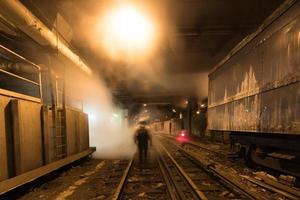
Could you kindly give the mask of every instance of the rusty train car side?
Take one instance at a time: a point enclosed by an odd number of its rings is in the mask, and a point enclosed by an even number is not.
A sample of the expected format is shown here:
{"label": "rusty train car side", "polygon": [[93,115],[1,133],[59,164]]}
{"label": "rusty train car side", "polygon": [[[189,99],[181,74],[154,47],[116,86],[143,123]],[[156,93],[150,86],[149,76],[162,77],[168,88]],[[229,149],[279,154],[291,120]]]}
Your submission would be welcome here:
{"label": "rusty train car side", "polygon": [[238,142],[247,147],[247,150],[256,148],[257,146],[264,147],[264,152],[271,153],[274,149],[300,151],[300,146],[297,144],[300,137],[300,13],[300,1],[290,1],[290,3],[284,5],[273,13],[273,19],[261,26],[258,31],[244,39],[210,74],[209,81],[208,130],[213,131],[230,132],[232,141]]}

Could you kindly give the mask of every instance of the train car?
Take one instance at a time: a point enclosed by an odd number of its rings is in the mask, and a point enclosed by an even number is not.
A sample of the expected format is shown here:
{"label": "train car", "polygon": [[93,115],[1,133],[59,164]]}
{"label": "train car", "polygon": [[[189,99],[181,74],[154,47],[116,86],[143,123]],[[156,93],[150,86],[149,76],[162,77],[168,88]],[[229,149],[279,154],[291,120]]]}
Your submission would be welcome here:
{"label": "train car", "polygon": [[[94,151],[89,146],[88,116],[80,110],[69,107],[60,100],[60,96],[58,91],[50,90],[42,90],[47,87],[47,83],[58,88],[57,84],[56,75],[50,74],[50,78],[46,82],[47,72],[46,67],[42,67],[21,56],[12,50],[0,44],[0,195],[12,189],[35,179],[74,161],[89,155]],[[52,96],[52,104],[47,104],[47,97]]]}
{"label": "train car", "polygon": [[300,153],[300,63],[300,1],[288,1],[277,9],[261,26],[257,31],[247,37],[240,43],[213,69],[209,75],[208,130],[219,133],[226,132],[230,133],[231,142],[241,144],[241,150],[246,158],[261,164],[299,177],[300,173],[300,163],[299,159]]}

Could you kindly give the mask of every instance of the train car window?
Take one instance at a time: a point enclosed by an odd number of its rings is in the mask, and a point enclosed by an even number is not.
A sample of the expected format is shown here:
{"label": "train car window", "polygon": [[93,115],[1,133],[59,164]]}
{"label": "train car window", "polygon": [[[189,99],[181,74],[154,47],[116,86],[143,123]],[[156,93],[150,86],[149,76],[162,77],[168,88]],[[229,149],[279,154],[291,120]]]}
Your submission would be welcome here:
{"label": "train car window", "polygon": [[39,75],[39,71],[38,67],[35,66],[30,64],[31,63],[22,62],[19,60],[15,60],[0,52],[0,89],[3,89],[30,96],[34,97],[39,98],[41,97],[40,90]]}

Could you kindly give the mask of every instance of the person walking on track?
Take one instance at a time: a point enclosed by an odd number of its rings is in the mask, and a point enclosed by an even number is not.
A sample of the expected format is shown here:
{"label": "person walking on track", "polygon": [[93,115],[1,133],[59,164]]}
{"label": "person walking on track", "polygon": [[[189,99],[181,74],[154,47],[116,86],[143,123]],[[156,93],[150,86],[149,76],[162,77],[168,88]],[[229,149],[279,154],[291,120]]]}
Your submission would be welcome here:
{"label": "person walking on track", "polygon": [[152,139],[148,129],[146,129],[145,124],[145,122],[140,122],[140,126],[138,130],[136,131],[135,136],[135,143],[137,144],[139,153],[139,161],[142,165],[142,163],[147,163],[148,145],[149,141],[151,146],[152,144]]}

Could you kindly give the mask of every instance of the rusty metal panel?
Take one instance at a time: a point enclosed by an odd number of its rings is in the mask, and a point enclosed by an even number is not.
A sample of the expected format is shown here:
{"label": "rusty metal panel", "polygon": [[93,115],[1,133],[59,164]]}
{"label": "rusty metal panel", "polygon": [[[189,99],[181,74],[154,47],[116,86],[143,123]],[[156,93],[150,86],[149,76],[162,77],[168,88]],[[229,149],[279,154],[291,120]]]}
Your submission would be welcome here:
{"label": "rusty metal panel", "polygon": [[209,80],[210,84],[209,97],[209,107],[214,106],[225,103],[251,95],[259,92],[261,86],[263,82],[263,66],[262,49],[259,47],[251,45],[250,49],[240,52],[233,58],[226,63],[223,68],[220,69],[210,76]]}
{"label": "rusty metal panel", "polygon": [[294,82],[300,81],[300,16],[298,18],[292,21],[270,37],[266,41],[262,43],[263,55],[263,85],[260,85],[261,90],[265,90],[275,88]]}
{"label": "rusty metal panel", "polygon": [[[284,13],[286,17],[291,17],[288,15],[292,15],[294,16],[298,14],[297,11],[297,6],[299,6],[299,4],[298,0],[286,0],[269,16],[265,19],[263,23],[259,26],[257,30],[247,36],[236,45],[210,72],[209,74],[213,73],[220,68],[223,67],[224,63],[231,59],[233,55],[234,55],[247,45],[258,36],[263,32],[266,32],[266,30],[273,32],[272,28],[276,28],[281,26],[274,26],[270,28],[270,25],[276,23],[280,23],[280,22],[285,24],[285,20],[282,16]],[[293,10],[293,8],[297,12],[293,11],[292,11],[287,14],[286,11],[289,10]],[[281,21],[277,19],[280,17]]]}
{"label": "rusty metal panel", "polygon": [[208,129],[213,130],[238,131],[248,131],[278,133],[292,133],[296,134],[300,132],[299,126],[300,120],[299,111],[300,101],[299,97],[300,67],[300,3],[296,3],[291,9],[243,48],[234,55],[216,71],[209,75],[209,98],[208,121]]}
{"label": "rusty metal panel", "polygon": [[11,100],[12,104],[13,124],[14,145],[15,165],[16,175],[18,175],[31,170],[39,167],[43,165],[42,137],[41,130],[41,104],[24,100],[19,100],[15,99]]}
{"label": "rusty metal panel", "polygon": [[232,104],[234,103],[227,103],[229,104],[224,104],[220,106],[213,107],[208,110],[208,121],[209,129],[212,130],[230,130],[232,126],[231,123],[235,121],[230,117],[228,116],[232,116]]}
{"label": "rusty metal panel", "polygon": [[260,114],[258,130],[265,132],[274,132],[287,133],[300,134],[300,113],[299,115],[300,109],[300,96],[299,92],[300,86],[300,82],[295,84],[291,84],[287,86],[278,88],[278,89],[267,92],[260,95],[261,100],[260,101]]}
{"label": "rusty metal panel", "polygon": [[209,116],[208,121],[211,130],[219,130],[244,131],[251,132],[255,131],[259,132],[278,133],[285,133],[300,134],[300,83],[295,83],[287,86],[261,93],[260,94],[248,97],[242,99],[217,106],[209,109]]}

